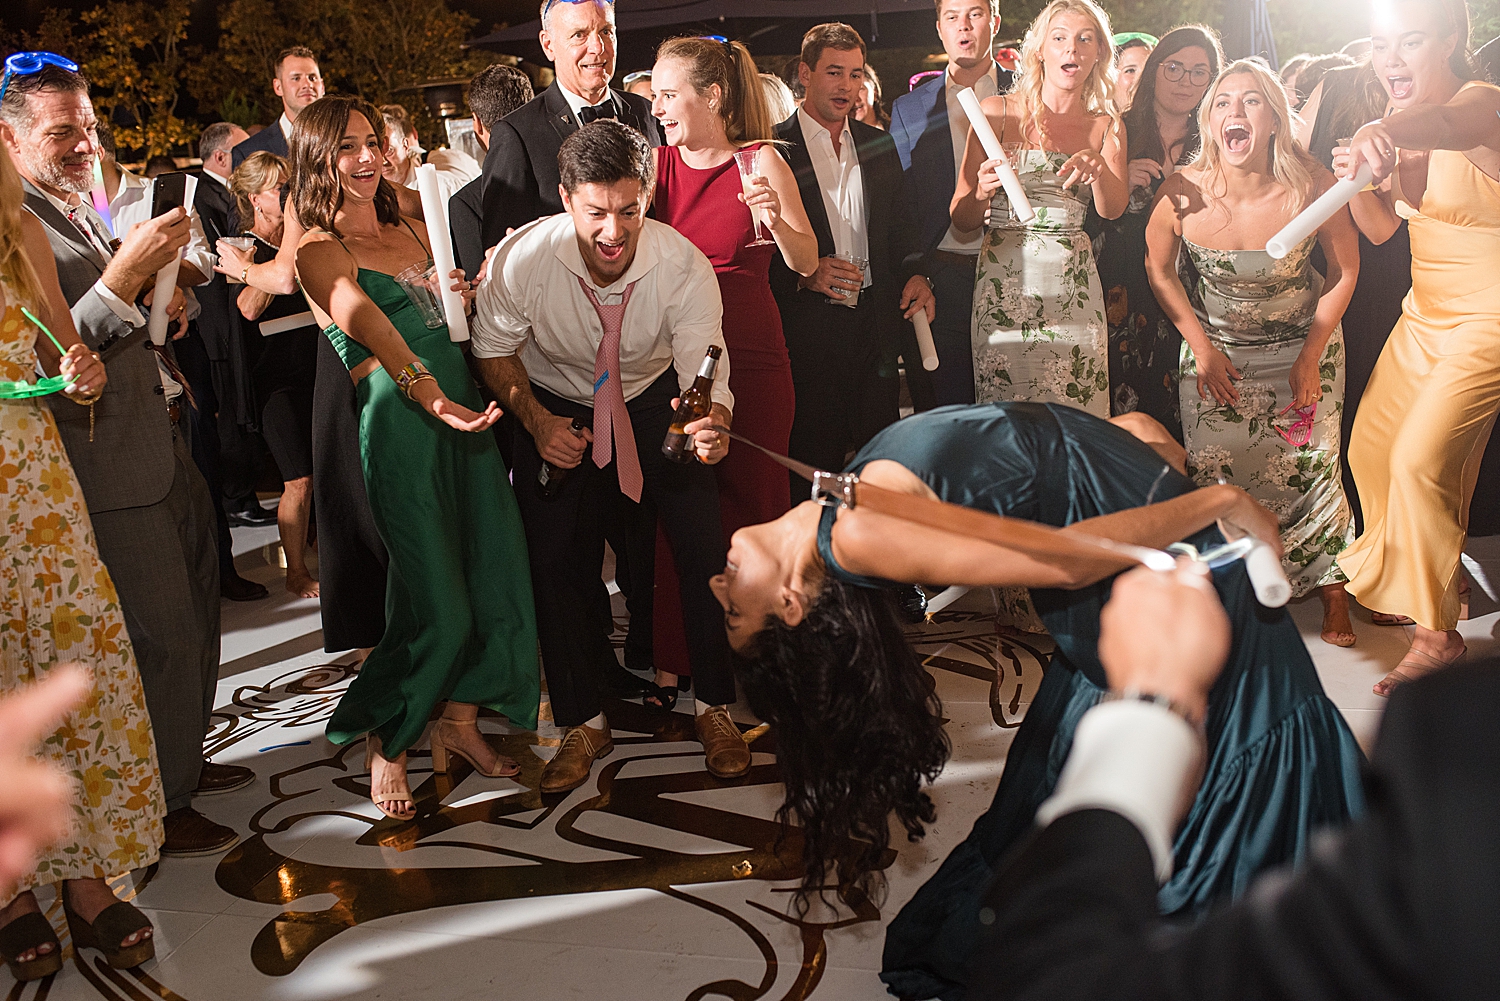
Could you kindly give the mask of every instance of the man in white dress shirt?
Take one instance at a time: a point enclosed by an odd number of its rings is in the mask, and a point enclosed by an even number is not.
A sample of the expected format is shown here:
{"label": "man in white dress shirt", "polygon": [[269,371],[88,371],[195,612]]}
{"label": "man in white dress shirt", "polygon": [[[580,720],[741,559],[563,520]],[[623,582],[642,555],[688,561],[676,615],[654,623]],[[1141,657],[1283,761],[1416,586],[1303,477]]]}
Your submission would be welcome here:
{"label": "man in white dress shirt", "polygon": [[[796,175],[802,201],[819,243],[819,267],[806,278],[788,269],[778,254],[773,260],[770,281],[780,309],[796,393],[796,408],[790,444],[791,455],[820,469],[837,470],[879,430],[898,418],[898,355],[914,360],[917,352],[903,349],[911,330],[909,318],[922,308],[934,318],[933,296],[924,278],[912,271],[917,260],[914,221],[901,192],[901,165],[894,144],[885,132],[848,118],[864,82],[865,44],[850,26],[833,22],[812,28],[803,39],[801,72],[806,99],[794,115],[775,129],[783,152]],[[792,503],[807,499],[810,483],[793,476]],[[844,259],[855,256],[869,261],[862,271]],[[856,306],[846,305],[857,294]]]}
{"label": "man in white dress shirt", "polygon": [[244,159],[254,152],[267,150],[283,158],[288,157],[290,132],[293,123],[302,110],[325,95],[325,86],[315,55],[310,49],[300,45],[291,47],[279,53],[274,65],[273,89],[283,102],[283,112],[275,123],[236,145],[231,152],[232,166],[237,168]]}
{"label": "man in white dress shirt", "polygon": [[1012,74],[1000,68],[992,57],[993,41],[1001,23],[998,0],[936,0],[937,30],[948,59],[947,71],[900,97],[893,104],[890,132],[905,172],[905,193],[920,228],[919,241],[937,302],[937,316],[932,329],[940,367],[930,374],[908,366],[908,381],[917,409],[974,402],[971,336],[971,318],[977,260],[984,230],[962,231],[951,225],[949,210],[970,127],[956,95],[967,86],[981,99],[1009,90]]}
{"label": "man in white dress shirt", "polygon": [[[699,462],[675,465],[661,454],[677,397],[693,383],[711,346],[723,353],[722,308],[717,280],[707,257],[674,229],[645,217],[654,188],[654,153],[644,136],[618,121],[599,121],[572,133],[559,152],[560,193],[566,212],[526,224],[500,244],[478,295],[472,349],[486,383],[517,422],[512,471],[528,541],[541,647],[554,721],[568,731],[541,778],[543,792],[563,792],[586,782],[593,761],[613,748],[598,689],[603,671],[618,669],[594,592],[599,581],[606,521],[627,525],[641,552],[651,553],[659,513],[678,568],[697,706],[696,727],[710,772],[725,779],[743,774],[750,765],[750,753],[726,709],[736,698],[721,610],[709,589],[709,578],[724,569],[725,552],[713,465],[727,453],[728,440],[708,427],[730,424],[729,357],[719,358],[710,416],[689,424]],[[541,497],[537,480],[546,462],[548,479],[562,473],[564,483],[552,499]]]}

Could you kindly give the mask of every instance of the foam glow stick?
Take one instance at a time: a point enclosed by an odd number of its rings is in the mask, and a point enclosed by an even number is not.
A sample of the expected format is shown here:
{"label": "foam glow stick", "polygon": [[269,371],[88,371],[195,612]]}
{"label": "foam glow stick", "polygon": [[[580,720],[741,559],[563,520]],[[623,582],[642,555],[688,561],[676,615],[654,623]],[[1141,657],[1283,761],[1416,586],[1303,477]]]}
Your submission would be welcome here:
{"label": "foam glow stick", "polygon": [[451,341],[456,342],[469,341],[470,335],[461,293],[451,290],[452,280],[448,275],[455,269],[454,254],[448,222],[447,207],[439,192],[435,165],[423,164],[417,167],[416,174],[435,270]]}
{"label": "foam glow stick", "polygon": [[925,309],[919,309],[912,319],[914,326],[922,362],[922,367],[927,371],[935,371],[939,366],[939,358],[936,351],[929,321]]}
{"label": "foam glow stick", "polygon": [[1292,592],[1280,559],[1266,544],[1258,542],[1244,557],[1245,568],[1258,601],[1264,606],[1270,608],[1278,608],[1287,604]]}
{"label": "foam glow stick", "polygon": [[[166,313],[179,272],[183,251],[179,251],[175,258],[157,273],[148,326],[149,337],[154,345],[161,346],[166,343],[169,322]],[[191,217],[198,180],[189,174],[186,179],[183,209]]]}
{"label": "foam glow stick", "polygon": [[1354,196],[1371,184],[1373,176],[1369,163],[1361,163],[1356,176],[1351,179],[1337,181],[1322,195],[1310,204],[1267,243],[1266,252],[1275,259],[1279,260],[1284,258],[1352,200]]}
{"label": "foam glow stick", "polygon": [[958,99],[969,119],[974,132],[989,158],[1001,161],[998,173],[1017,220],[1024,224],[1029,224],[1036,218],[1036,214],[1015,171],[990,125],[972,88],[965,88],[958,93]]}

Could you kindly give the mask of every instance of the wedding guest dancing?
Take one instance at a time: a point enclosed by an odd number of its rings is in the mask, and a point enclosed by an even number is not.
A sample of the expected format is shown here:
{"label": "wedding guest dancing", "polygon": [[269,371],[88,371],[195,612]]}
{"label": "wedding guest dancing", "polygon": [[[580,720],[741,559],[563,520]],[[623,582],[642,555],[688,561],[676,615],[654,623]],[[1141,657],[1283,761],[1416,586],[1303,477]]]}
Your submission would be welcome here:
{"label": "wedding guest dancing", "polygon": [[483,410],[460,349],[450,339],[446,325],[429,326],[395,276],[431,260],[424,230],[400,214],[395,189],[381,174],[383,155],[379,113],[367,101],[333,96],[316,102],[301,113],[291,135],[292,203],[307,232],[297,250],[297,272],[308,297],[333,320],[324,332],[344,359],[359,400],[361,457],[372,513],[390,555],[386,630],[328,722],[328,738],[340,746],[365,736],[372,800],[386,816],[409,821],[416,809],[406,774],[406,752],[422,737],[436,703],[448,702],[432,734],[433,769],[446,772],[449,752],[460,755],[484,776],[517,775],[520,765],[493,750],[476,726],[478,707],[487,706],[526,728],[535,727],[539,696],[535,627],[524,541],[513,494],[492,435],[484,434],[500,416],[494,403]]}
{"label": "wedding guest dancing", "polygon": [[[902,998],[929,998],[958,990],[981,928],[978,902],[999,860],[1028,829],[1038,804],[1050,793],[1080,715],[1108,690],[1096,649],[1100,610],[1119,565],[1108,560],[1067,565],[1040,561],[996,545],[855,508],[840,512],[807,501],[776,521],[735,533],[725,573],[714,580],[751,708],[776,732],[788,813],[800,822],[807,847],[806,888],[858,882],[887,844],[889,812],[914,836],[934,815],[921,785],[939,773],[948,754],[938,706],[883,583],[939,580],[969,586],[1029,586],[1057,649],[1012,746],[992,807],[890,925],[881,977]],[[1221,517],[1277,547],[1277,521],[1238,487],[1199,487],[1162,457],[1181,463],[1182,450],[1159,425],[1138,414],[1114,419],[1147,439],[1077,409],[1063,405],[1003,403],[933,411],[902,420],[877,436],[847,468],[877,487],[1153,548],[1184,540],[1203,550],[1221,541],[1214,521]],[[1306,856],[1314,829],[1343,822],[1361,809],[1360,751],[1340,714],[1326,697],[1291,616],[1258,605],[1241,563],[1214,571],[1214,583],[1235,625],[1228,673],[1209,699],[1207,775],[1172,848],[1175,870],[1157,898],[1162,913],[1193,916],[1244,891],[1256,871]],[[830,858],[831,847],[851,836],[869,844],[858,857]]]}
{"label": "wedding guest dancing", "polygon": [[1013,400],[1067,403],[1106,418],[1110,412],[1105,299],[1083,225],[1091,202],[1104,219],[1119,218],[1129,204],[1126,134],[1112,110],[1113,47],[1108,15],[1091,0],[1054,0],[1031,23],[1023,49],[1020,79],[1012,94],[987,98],[981,105],[999,140],[1004,144],[1038,217],[1027,225],[1013,219],[996,168],[971,130],[951,209],[952,225],[961,230],[978,230],[990,218],[980,253],[971,332],[977,401]]}
{"label": "wedding guest dancing", "polygon": [[[153,733],[133,647],[111,576],[100,556],[82,490],[49,408],[35,399],[0,399],[0,543],[0,608],[0,691],[9,696],[73,660],[90,664],[86,702],[48,730],[40,755],[72,778],[71,826],[4,889],[0,920],[0,951],[18,982],[56,974],[62,968],[63,950],[32,889],[55,883],[74,946],[98,948],[113,968],[134,968],[156,953],[151,921],[130,903],[117,900],[106,881],[154,864],[163,843],[165,807]],[[39,364],[48,377],[67,376],[73,383],[62,392],[78,405],[97,405],[109,378],[99,355],[80,341],[59,283],[46,232],[38,219],[23,211],[23,186],[7,150],[0,153],[0,381],[36,381]],[[62,354],[23,310],[43,321],[65,350]]]}
{"label": "wedding guest dancing", "polygon": [[[722,778],[741,776],[750,766],[750,753],[726,708],[737,699],[728,650],[707,580],[724,565],[717,482],[710,468],[727,454],[727,439],[707,426],[731,421],[730,358],[720,358],[711,415],[686,425],[700,462],[677,464],[661,453],[678,395],[693,383],[709,347],[724,351],[719,287],[708,259],[684,235],[646,216],[654,187],[654,156],[646,137],[618,121],[601,121],[586,126],[564,140],[558,160],[565,213],[527,224],[500,244],[479,292],[472,347],[486,384],[517,419],[513,470],[529,544],[543,662],[554,722],[567,732],[542,774],[541,789],[548,793],[573,789],[588,780],[592,763],[614,748],[599,689],[609,673],[621,670],[611,645],[608,611],[592,598],[600,579],[606,523],[616,522],[628,533],[652,538],[660,514],[676,562],[697,700],[695,726],[710,773]],[[543,462],[566,473],[556,497],[542,498],[536,485]],[[635,569],[651,580],[651,549],[646,547],[647,566]]]}
{"label": "wedding guest dancing", "polygon": [[[1342,572],[1334,559],[1352,540],[1351,516],[1342,488],[1339,431],[1343,398],[1343,345],[1339,321],[1353,294],[1359,267],[1356,232],[1347,212],[1340,212],[1278,262],[1264,250],[1267,242],[1335,179],[1294,140],[1292,116],[1279,83],[1258,60],[1243,60],[1226,67],[1200,113],[1202,150],[1193,163],[1162,183],[1147,227],[1148,273],[1162,310],[1185,338],[1179,393],[1189,465],[1200,484],[1223,480],[1243,486],[1280,520],[1284,568],[1296,598],[1317,589],[1323,606],[1322,639],[1343,648],[1355,643]],[[1187,290],[1177,272],[1183,249],[1199,279]],[[1314,248],[1323,250],[1327,280],[1312,265]]]}
{"label": "wedding guest dancing", "polygon": [[1370,164],[1377,181],[1392,177],[1390,191],[1362,193],[1359,212],[1407,219],[1412,243],[1412,290],[1371,377],[1354,428],[1349,454],[1365,515],[1365,532],[1338,558],[1354,595],[1369,609],[1414,619],[1415,635],[1409,652],[1374,690],[1386,696],[1395,685],[1456,662],[1467,650],[1459,632],[1461,564],[1475,478],[1500,405],[1500,286],[1493,278],[1500,240],[1500,88],[1478,81],[1467,57],[1469,19],[1464,0],[1395,0],[1377,7],[1372,23],[1372,63],[1396,111],[1359,129],[1341,165],[1340,174],[1349,177],[1361,162]]}
{"label": "wedding guest dancing", "polygon": [[[817,268],[818,248],[791,169],[772,143],[776,121],[770,116],[753,59],[743,45],[699,38],[678,38],[661,45],[651,77],[655,90],[654,115],[662,124],[666,145],[656,148],[655,217],[691,240],[713,263],[724,307],[723,336],[734,365],[730,387],[741,414],[736,431],[779,454],[787,453],[795,410],[795,389],[780,316],[768,279],[772,256],[778,252],[798,275],[811,275]],[[744,526],[774,519],[790,507],[781,467],[752,449],[736,449],[715,467],[725,537]],[[664,528],[657,531],[653,642],[657,690],[646,698],[667,709],[676,701],[680,676],[690,672],[676,570]],[[754,157],[754,183],[744,188],[735,155],[746,151]],[[762,237],[775,242],[760,246],[752,245]]]}

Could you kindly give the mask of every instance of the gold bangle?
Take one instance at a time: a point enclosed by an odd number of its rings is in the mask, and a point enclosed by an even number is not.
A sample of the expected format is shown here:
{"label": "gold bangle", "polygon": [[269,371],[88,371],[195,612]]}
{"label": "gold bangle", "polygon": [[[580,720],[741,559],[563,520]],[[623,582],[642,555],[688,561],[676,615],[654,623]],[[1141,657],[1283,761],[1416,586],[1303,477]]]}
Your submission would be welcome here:
{"label": "gold bangle", "polygon": [[240,280],[242,284],[248,284],[247,278],[249,269],[251,265],[246,265],[242,270],[242,274]]}
{"label": "gold bangle", "polygon": [[424,372],[408,379],[400,384],[403,391],[409,400],[413,400],[412,393],[414,386],[423,381],[432,381],[436,384],[437,380],[432,374]]}

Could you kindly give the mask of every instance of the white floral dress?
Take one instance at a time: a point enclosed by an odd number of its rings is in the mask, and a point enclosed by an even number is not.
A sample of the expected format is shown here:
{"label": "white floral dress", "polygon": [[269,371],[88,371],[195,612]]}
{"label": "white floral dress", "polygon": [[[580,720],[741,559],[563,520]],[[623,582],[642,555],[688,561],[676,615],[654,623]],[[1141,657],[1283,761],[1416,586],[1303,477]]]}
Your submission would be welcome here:
{"label": "white floral dress", "polygon": [[1341,484],[1340,427],[1344,390],[1344,346],[1341,327],[1332,332],[1319,363],[1322,397],[1312,414],[1298,413],[1290,387],[1290,370],[1305,345],[1324,282],[1310,262],[1317,236],[1312,236],[1280,262],[1261,250],[1219,251],[1182,241],[1198,276],[1191,281],[1182,267],[1184,283],[1198,317],[1213,344],[1226,354],[1241,374],[1238,403],[1224,406],[1198,396],[1195,357],[1186,343],[1182,347],[1179,396],[1190,472],[1203,485],[1222,479],[1241,488],[1277,515],[1281,525],[1285,570],[1297,597],[1321,585],[1345,581],[1335,558],[1353,539],[1352,515]]}
{"label": "white floral dress", "polygon": [[[58,664],[77,661],[92,670],[94,684],[89,699],[41,744],[41,753],[71,776],[76,790],[72,833],[43,851],[35,869],[10,890],[0,891],[0,903],[31,887],[67,879],[111,877],[155,863],[162,840],[165,808],[153,736],[133,650],[112,580],[98,553],[83,495],[49,409],[35,400],[0,400],[0,695],[41,680]],[[36,380],[35,328],[23,316],[7,282],[0,326],[0,381]]]}
{"label": "white floral dress", "polygon": [[1105,301],[1089,238],[1083,231],[1092,193],[1086,185],[1064,190],[1057,172],[1069,156],[1040,150],[1022,151],[1016,169],[1037,216],[1029,226],[1013,220],[1004,190],[997,192],[991,204],[991,223],[980,251],[971,329],[977,402],[1015,401],[1062,403],[1106,418],[1110,417]]}

